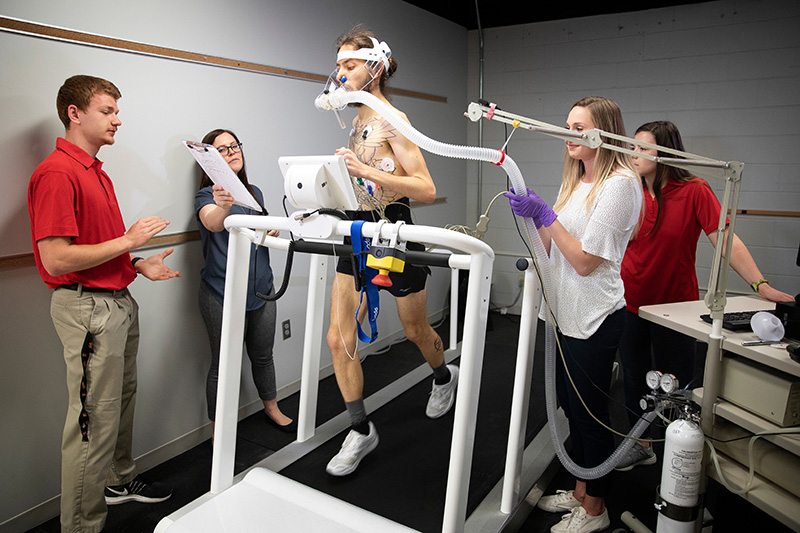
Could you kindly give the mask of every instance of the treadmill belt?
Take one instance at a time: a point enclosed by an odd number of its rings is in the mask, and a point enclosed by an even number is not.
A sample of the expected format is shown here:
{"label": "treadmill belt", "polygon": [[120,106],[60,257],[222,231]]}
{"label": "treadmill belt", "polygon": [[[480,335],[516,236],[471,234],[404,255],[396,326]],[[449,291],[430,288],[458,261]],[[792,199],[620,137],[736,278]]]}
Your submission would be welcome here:
{"label": "treadmill belt", "polygon": [[[442,525],[453,422],[455,409],[437,420],[429,420],[424,413],[433,377],[428,377],[383,407],[368,415],[378,430],[380,442],[376,450],[366,456],[353,474],[339,478],[328,475],[325,471],[326,464],[339,450],[346,432],[340,434],[279,473],[335,497],[420,531],[440,531]],[[494,315],[492,329],[487,335],[478,412],[478,419],[468,500],[467,517],[503,476],[519,323],[519,317]],[[407,357],[400,355],[397,365],[393,363],[395,351],[416,354],[417,365],[423,361],[415,347],[407,341],[387,354],[367,358],[364,363],[365,389],[369,395],[371,371],[383,376],[394,371],[397,377],[408,371]],[[543,360],[537,352],[526,438],[527,444],[546,423],[543,398]],[[321,403],[337,402],[340,413],[344,405],[340,396],[334,399],[320,395]]]}

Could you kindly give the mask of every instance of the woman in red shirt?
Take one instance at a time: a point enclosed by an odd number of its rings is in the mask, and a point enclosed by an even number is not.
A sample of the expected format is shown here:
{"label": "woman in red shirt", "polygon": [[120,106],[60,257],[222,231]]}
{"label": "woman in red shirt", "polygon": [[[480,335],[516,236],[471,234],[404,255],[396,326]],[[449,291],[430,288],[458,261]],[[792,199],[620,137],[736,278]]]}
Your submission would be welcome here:
{"label": "woman in red shirt", "polygon": [[[630,422],[634,424],[642,413],[638,401],[646,392],[645,373],[654,368],[666,373],[675,374],[682,386],[691,385],[694,378],[696,344],[694,339],[670,329],[640,318],[637,313],[640,306],[700,299],[695,267],[695,256],[701,229],[715,247],[721,207],[709,185],[685,170],[657,163],[646,158],[634,158],[644,189],[644,218],[636,236],[631,239],[622,263],[621,273],[624,284],[627,311],[625,329],[619,350],[624,370],[624,387]],[[734,234],[730,265],[763,299],[774,301],[794,301],[793,297],[771,287],[762,275],[743,242]],[[664,121],[646,123],[637,129],[635,139],[685,152],[679,131],[673,123]],[[657,461],[649,442],[640,442],[632,448],[629,456],[617,466],[617,470],[629,470],[635,466],[653,464]],[[653,149],[637,146],[636,150],[646,155],[671,156]],[[651,361],[651,352],[655,360],[655,367]]]}

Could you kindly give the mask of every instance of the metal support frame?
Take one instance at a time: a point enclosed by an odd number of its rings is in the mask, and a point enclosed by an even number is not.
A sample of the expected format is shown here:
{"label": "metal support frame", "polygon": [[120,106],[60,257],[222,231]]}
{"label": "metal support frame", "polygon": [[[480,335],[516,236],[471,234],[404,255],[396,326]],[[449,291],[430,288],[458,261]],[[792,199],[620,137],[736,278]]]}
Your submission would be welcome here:
{"label": "metal support frame", "polygon": [[327,302],[326,295],[326,275],[327,257],[313,254],[310,260],[309,285],[305,324],[320,325],[316,327],[306,327],[304,335],[303,357],[298,422],[298,442],[303,442],[313,437],[316,424],[316,409],[318,397],[320,361],[322,341],[322,326],[325,306]]}
{"label": "metal support frame", "polygon": [[[381,238],[388,239],[395,234],[404,241],[424,242],[449,248],[463,253],[453,253],[446,257],[451,273],[451,309],[457,310],[458,269],[469,269],[469,282],[461,350],[459,389],[455,404],[455,414],[442,531],[456,533],[463,532],[466,519],[467,499],[476,425],[491,277],[494,253],[488,245],[472,237],[439,228],[414,225],[398,225],[365,223],[362,230],[365,237],[371,237],[379,230]],[[264,236],[268,229],[289,230],[298,235],[297,221],[289,218],[267,216],[233,215],[226,218],[225,225],[230,234],[223,317],[214,451],[212,462],[211,495],[218,495],[232,487],[241,365],[244,315],[250,248],[251,243],[286,249],[287,240]],[[321,350],[326,273],[326,258],[312,254],[304,344],[300,410],[298,420],[298,442],[306,440],[314,436],[320,354]],[[335,235],[349,235],[351,222],[339,221],[332,225]],[[451,349],[456,345],[456,325],[451,322]]]}
{"label": "metal support frame", "polygon": [[538,323],[539,305],[541,298],[541,287],[532,263],[526,260],[528,266],[525,270],[518,346],[517,351],[509,434],[501,500],[501,513],[510,514],[525,495],[520,493],[520,484],[528,413],[529,409],[534,357],[534,348]]}
{"label": "metal support frame", "polygon": [[[726,300],[725,294],[730,254],[723,255],[723,251],[732,249],[739,196],[744,163],[736,161],[722,161],[646,142],[596,129],[592,129],[582,133],[473,102],[469,106],[465,115],[474,122],[484,118],[577,143],[593,148],[603,148],[688,170],[707,177],[724,181],[725,186],[718,227],[718,235],[705,302],[712,318],[712,329],[708,339],[708,349],[704,374],[704,391],[701,410],[703,432],[711,435],[714,419],[714,409],[719,391],[722,353],[722,321]],[[520,423],[519,414],[524,407],[517,402],[527,402],[529,397],[530,372],[525,380],[520,378],[523,366],[527,364],[527,354],[523,350],[523,344],[530,341],[524,338],[521,331],[517,373],[515,381],[514,400],[506,465],[506,477],[503,490],[502,511],[509,514],[519,502],[520,498],[514,480],[520,476],[518,440],[525,432],[524,418]],[[642,146],[675,156],[671,157],[653,156],[634,151],[632,146]],[[705,490],[706,478],[705,471],[701,479],[701,498]],[[605,139],[621,142],[624,146],[608,143]],[[703,463],[708,464],[707,450]],[[526,272],[526,290],[529,277]],[[524,314],[526,301],[522,301]]]}

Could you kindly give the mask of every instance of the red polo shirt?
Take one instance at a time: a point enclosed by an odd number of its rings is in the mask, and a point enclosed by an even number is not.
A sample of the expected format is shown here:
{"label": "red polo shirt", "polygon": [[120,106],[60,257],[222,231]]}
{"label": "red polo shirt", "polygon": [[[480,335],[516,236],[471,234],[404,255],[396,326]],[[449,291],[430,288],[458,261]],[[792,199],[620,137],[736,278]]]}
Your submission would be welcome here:
{"label": "red polo shirt", "polygon": [[695,267],[697,244],[701,231],[708,233],[717,230],[721,207],[713,192],[702,179],[696,179],[683,183],[670,180],[662,190],[663,196],[661,219],[657,231],[648,235],[655,223],[658,207],[657,200],[645,191],[645,215],[636,237],[630,241],[622,263],[621,274],[625,289],[625,298],[628,311],[638,313],[639,306],[696,300],[700,297]]}
{"label": "red polo shirt", "polygon": [[102,162],[92,157],[80,148],[62,138],[57,138],[56,148],[35,170],[30,181],[28,191],[28,207],[31,225],[32,244],[37,266],[43,280],[51,289],[63,284],[79,283],[85,286],[118,290],[126,287],[136,278],[136,273],[130,262],[130,256],[126,253],[95,267],[54,277],[47,273],[41,262],[37,241],[47,237],[71,237],[73,244],[98,244],[124,235],[126,231],[111,180],[102,169]]}

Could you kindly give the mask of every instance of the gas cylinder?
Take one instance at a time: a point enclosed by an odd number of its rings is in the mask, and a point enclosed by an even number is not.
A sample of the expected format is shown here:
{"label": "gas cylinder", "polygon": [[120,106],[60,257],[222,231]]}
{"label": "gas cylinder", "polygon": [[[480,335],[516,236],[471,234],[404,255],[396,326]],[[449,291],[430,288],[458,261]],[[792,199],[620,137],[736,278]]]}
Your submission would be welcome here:
{"label": "gas cylinder", "polygon": [[660,496],[663,502],[657,505],[659,512],[657,526],[657,533],[691,533],[694,529],[694,519],[697,515],[696,507],[698,503],[704,444],[704,435],[698,424],[692,420],[674,420],[667,428],[660,489]]}

